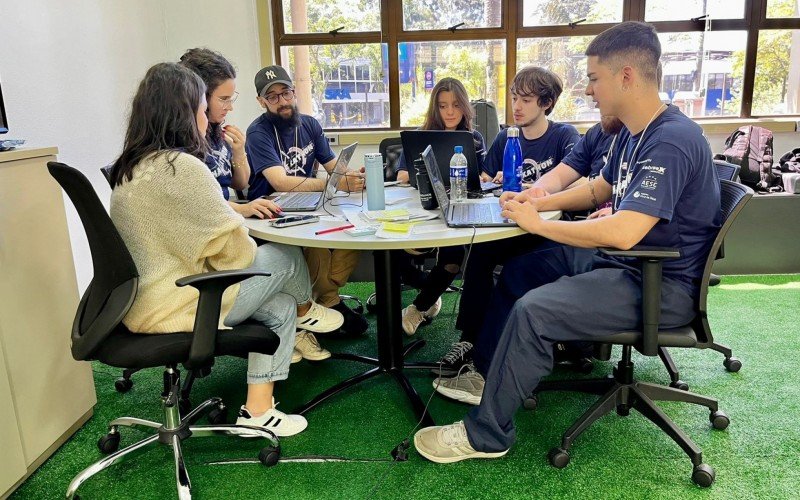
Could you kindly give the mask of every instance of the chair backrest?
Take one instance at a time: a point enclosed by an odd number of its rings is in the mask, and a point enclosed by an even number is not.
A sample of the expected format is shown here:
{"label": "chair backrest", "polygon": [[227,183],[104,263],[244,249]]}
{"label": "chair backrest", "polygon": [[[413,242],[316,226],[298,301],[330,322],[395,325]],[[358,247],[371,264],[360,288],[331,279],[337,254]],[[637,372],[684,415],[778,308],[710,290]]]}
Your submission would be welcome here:
{"label": "chair backrest", "polygon": [[100,168],[101,173],[109,184],[113,191],[114,184],[112,178],[113,163]]}
{"label": "chair backrest", "polygon": [[[726,234],[741,211],[754,194],[752,189],[742,184],[722,179],[720,188],[721,208],[721,221],[722,225],[712,245],[705,264],[699,297],[698,307],[699,319],[706,322],[707,298],[710,276],[714,262],[717,258],[719,250]],[[703,329],[708,332],[708,328]]]}
{"label": "chair backrest", "polygon": [[396,177],[396,167],[403,153],[401,138],[399,137],[391,137],[383,139],[379,144],[379,152],[382,156],[384,165],[384,174],[385,180],[394,180]]}
{"label": "chair backrest", "polygon": [[136,295],[139,275],[131,255],[88,179],[79,171],[62,163],[48,162],[48,170],[61,186],[74,205],[83,225],[89,244],[93,265],[93,278],[80,302],[71,333],[73,357],[78,360],[92,359],[93,354],[105,338],[117,328],[130,308]]}
{"label": "chair backrest", "polygon": [[740,170],[742,166],[724,161],[726,160],[715,159],[714,161],[720,180],[736,181]]}

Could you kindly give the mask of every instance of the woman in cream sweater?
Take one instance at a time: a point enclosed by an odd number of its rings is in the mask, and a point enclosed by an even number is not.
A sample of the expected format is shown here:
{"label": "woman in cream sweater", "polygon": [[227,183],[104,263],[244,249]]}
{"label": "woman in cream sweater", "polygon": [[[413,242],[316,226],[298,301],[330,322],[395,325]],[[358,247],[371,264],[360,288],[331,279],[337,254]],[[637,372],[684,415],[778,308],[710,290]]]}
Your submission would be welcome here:
{"label": "woman in cream sweater", "polygon": [[201,79],[189,69],[175,63],[161,63],[150,68],[135,95],[122,154],[116,161],[112,173],[114,184],[111,200],[111,217],[130,251],[140,275],[137,298],[123,321],[130,331],[153,334],[193,330],[198,292],[190,287],[180,288],[175,285],[177,278],[213,270],[242,269],[250,266],[271,272],[271,277],[254,277],[228,288],[223,297],[219,328],[234,326],[249,318],[264,323],[280,337],[280,345],[274,355],[249,354],[247,399],[239,414],[238,424],[263,426],[279,436],[293,435],[305,429],[307,422],[302,416],[285,414],[274,408],[273,383],[287,378],[298,323],[316,331],[329,331],[340,327],[343,321],[341,314],[313,303],[306,264],[299,248],[275,244],[265,244],[257,248],[243,224],[244,220],[219,194],[219,185],[203,161],[207,148],[205,137],[207,124],[205,86]]}

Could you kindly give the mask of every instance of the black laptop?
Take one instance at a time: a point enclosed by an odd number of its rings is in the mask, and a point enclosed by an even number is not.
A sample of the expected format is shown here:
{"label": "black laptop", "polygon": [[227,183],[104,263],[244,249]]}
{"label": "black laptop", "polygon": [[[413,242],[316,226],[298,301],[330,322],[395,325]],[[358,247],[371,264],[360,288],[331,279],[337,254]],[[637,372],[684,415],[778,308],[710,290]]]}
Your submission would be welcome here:
{"label": "black laptop", "polygon": [[[413,166],[414,159],[419,158],[427,146],[431,145],[440,168],[441,176],[446,187],[449,187],[449,165],[455,146],[462,146],[468,165],[467,188],[469,192],[483,192],[501,188],[501,185],[492,183],[481,183],[479,175],[477,156],[472,132],[462,130],[456,131],[409,130],[400,132],[404,157],[410,178],[409,180],[412,186],[416,187],[416,173]],[[485,150],[479,153],[485,155]]]}

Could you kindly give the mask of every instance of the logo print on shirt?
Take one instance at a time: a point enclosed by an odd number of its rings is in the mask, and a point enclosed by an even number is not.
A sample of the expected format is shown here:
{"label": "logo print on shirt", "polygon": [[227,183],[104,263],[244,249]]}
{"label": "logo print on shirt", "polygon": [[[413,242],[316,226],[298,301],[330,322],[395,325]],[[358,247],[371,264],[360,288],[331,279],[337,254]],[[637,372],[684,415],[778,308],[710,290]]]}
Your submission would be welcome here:
{"label": "logo print on shirt", "polygon": [[214,165],[211,171],[215,178],[231,175],[230,165],[228,161],[228,148],[224,144],[220,150],[211,150],[210,155],[213,159]]}
{"label": "logo print on shirt", "polygon": [[282,161],[287,175],[305,175],[305,164],[308,157],[314,150],[313,142],[308,144],[305,148],[301,148],[293,146],[289,148],[287,152],[281,151]]}
{"label": "logo print on shirt", "polygon": [[554,158],[550,158],[540,163],[532,159],[528,158],[524,159],[522,165],[522,173],[521,177],[523,182],[532,182],[537,180],[553,166]]}
{"label": "logo print on shirt", "polygon": [[653,175],[648,175],[641,181],[641,188],[649,190],[656,190],[658,183],[658,179]]}

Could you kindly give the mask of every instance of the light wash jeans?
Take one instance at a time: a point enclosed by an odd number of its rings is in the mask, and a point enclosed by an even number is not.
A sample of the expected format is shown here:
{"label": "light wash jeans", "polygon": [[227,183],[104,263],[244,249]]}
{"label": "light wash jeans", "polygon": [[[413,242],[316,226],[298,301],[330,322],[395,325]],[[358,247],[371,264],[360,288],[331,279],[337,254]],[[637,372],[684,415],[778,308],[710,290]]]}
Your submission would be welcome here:
{"label": "light wash jeans", "polygon": [[257,353],[250,353],[248,359],[247,384],[260,384],[287,379],[295,341],[296,327],[297,305],[307,303],[311,297],[311,286],[307,266],[300,247],[269,243],[258,247],[251,268],[272,273],[269,277],[257,276],[242,281],[233,307],[224,322],[226,326],[234,326],[248,319],[260,322],[276,333],[280,339],[280,344],[273,356]]}

